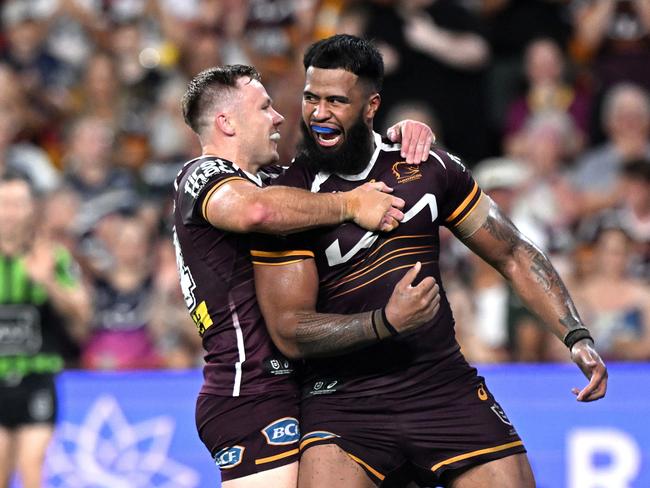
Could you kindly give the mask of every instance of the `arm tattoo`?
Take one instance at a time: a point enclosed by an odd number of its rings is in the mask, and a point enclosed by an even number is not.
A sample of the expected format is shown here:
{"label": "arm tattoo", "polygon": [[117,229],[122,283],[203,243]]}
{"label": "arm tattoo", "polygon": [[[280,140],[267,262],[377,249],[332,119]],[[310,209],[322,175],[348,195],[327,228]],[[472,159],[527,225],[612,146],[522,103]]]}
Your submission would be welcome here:
{"label": "arm tattoo", "polygon": [[[545,294],[565,308],[565,314],[558,320],[567,330],[583,326],[579,315],[566,287],[559,275],[546,255],[517,230],[514,224],[493,205],[483,227],[495,240],[505,243],[511,258],[521,256],[525,262],[529,262],[529,269],[536,282],[540,285]],[[497,256],[493,255],[486,258],[498,268],[500,263],[504,263],[506,256]]]}
{"label": "arm tattoo", "polygon": [[366,345],[377,342],[377,337],[372,328],[372,311],[350,315],[344,315],[309,313],[301,313],[297,315],[296,344],[303,357],[313,357],[339,355],[358,349]]}

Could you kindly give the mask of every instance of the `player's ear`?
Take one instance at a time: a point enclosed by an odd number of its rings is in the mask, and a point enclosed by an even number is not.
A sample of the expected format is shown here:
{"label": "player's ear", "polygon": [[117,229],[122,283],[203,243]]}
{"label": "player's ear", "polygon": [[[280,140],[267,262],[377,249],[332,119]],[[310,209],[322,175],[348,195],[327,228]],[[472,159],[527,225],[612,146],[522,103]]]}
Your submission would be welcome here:
{"label": "player's ear", "polygon": [[235,135],[235,128],[232,119],[229,114],[225,112],[221,112],[216,115],[214,122],[218,130],[223,133],[229,136]]}
{"label": "player's ear", "polygon": [[370,119],[374,118],[379,107],[381,102],[381,96],[376,92],[371,94],[368,100],[368,103],[366,111],[366,118]]}

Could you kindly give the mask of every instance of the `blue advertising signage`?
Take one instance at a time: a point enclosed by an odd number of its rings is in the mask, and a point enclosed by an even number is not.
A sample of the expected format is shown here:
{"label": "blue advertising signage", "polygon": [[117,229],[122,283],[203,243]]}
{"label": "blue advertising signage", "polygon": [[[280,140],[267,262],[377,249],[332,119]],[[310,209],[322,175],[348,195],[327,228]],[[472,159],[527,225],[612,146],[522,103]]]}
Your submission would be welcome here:
{"label": "blue advertising signage", "polygon": [[[59,377],[60,414],[56,434],[47,456],[44,486],[67,488],[191,488],[219,486],[218,468],[198,438],[194,422],[194,404],[202,379],[199,371],[178,372],[156,371],[114,373],[66,372]],[[578,403],[571,392],[571,387],[582,387],[587,383],[574,365],[507,365],[481,366],[479,370],[525,442],[539,488],[650,488],[650,364],[610,365],[609,392],[604,400],[587,404]],[[292,434],[287,426],[283,426],[283,435]],[[271,429],[269,435],[275,435],[277,429]]]}

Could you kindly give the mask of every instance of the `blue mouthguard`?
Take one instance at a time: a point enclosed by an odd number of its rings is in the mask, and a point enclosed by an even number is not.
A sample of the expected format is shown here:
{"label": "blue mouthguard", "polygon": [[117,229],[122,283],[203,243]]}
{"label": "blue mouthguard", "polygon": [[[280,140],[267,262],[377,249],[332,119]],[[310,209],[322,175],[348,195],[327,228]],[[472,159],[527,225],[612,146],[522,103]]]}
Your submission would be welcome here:
{"label": "blue mouthguard", "polygon": [[339,131],[336,131],[338,130],[332,128],[320,126],[312,125],[311,127],[314,132],[325,134],[331,134]]}

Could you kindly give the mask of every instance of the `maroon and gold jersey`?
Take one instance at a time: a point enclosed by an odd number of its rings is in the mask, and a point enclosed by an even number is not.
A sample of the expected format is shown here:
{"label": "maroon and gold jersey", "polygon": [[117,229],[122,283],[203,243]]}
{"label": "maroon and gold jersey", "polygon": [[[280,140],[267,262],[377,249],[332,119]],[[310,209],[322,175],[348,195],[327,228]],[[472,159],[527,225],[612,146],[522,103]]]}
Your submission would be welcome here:
{"label": "maroon and gold jersey", "polygon": [[296,387],[291,377],[292,365],[274,346],[269,336],[256,300],[250,253],[250,239],[248,235],[224,231],[214,227],[204,218],[208,197],[226,182],[237,180],[245,180],[261,186],[261,179],[244,171],[231,162],[213,156],[204,156],[188,162],[179,173],[175,181],[174,212],[174,231],[173,236],[181,287],[186,304],[201,336],[206,352],[202,393],[230,396],[254,395],[266,392],[291,390]]}
{"label": "maroon and gold jersey", "polygon": [[438,149],[432,150],[427,161],[419,165],[409,165],[400,158],[400,145],[385,142],[375,133],[376,149],[366,169],[358,175],[315,174],[297,160],[279,180],[281,184],[309,189],[313,192],[347,191],[369,181],[382,181],[394,189],[394,195],[405,200],[404,219],[397,229],[389,233],[368,232],[352,223],[317,229],[291,236],[256,240],[251,251],[255,265],[276,265],[302,259],[314,258],[319,273],[318,313],[349,314],[373,310],[385,306],[396,284],[415,263],[420,261],[423,266],[419,279],[425,276],[433,276],[441,286],[441,307],[435,318],[420,329],[347,354],[329,358],[307,360],[302,393],[309,395],[333,394],[355,396],[403,390],[416,391],[418,387],[429,388],[475,372],[465,361],[455,338],[453,317],[440,280],[439,259],[439,225],[455,228],[473,211],[482,195],[481,190],[458,158]]}

